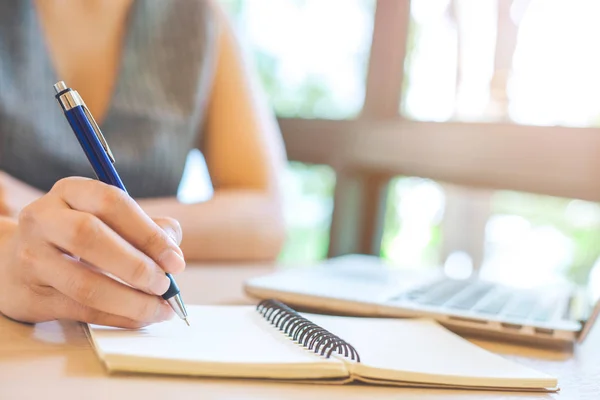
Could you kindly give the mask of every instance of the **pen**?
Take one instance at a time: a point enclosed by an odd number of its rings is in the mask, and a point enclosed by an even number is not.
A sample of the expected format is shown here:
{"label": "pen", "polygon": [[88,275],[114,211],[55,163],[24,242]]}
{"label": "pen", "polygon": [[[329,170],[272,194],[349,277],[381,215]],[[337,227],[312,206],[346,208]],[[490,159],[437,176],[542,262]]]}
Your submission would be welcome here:
{"label": "pen", "polygon": [[[114,166],[115,159],[107,143],[96,122],[78,92],[66,86],[62,80],[54,85],[56,99],[62,108],[66,118],[79,142],[91,165],[98,179],[103,182],[117,187],[128,193]],[[166,293],[161,296],[173,309],[175,313],[189,325],[188,316],[185,305],[182,299],[179,288],[171,274],[165,273],[170,281],[170,285]]]}

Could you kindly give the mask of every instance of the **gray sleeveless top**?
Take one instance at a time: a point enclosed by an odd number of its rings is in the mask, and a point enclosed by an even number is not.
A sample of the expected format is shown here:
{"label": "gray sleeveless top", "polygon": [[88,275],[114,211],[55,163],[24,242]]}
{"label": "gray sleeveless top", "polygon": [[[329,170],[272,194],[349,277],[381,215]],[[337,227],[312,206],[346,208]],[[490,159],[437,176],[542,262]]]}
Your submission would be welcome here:
{"label": "gray sleeveless top", "polygon": [[[100,126],[116,159],[116,167],[130,194],[136,198],[170,196],[176,195],[189,151],[198,144],[205,116],[204,112],[215,63],[216,26],[208,0],[135,0],[129,13],[120,68],[108,112]],[[0,5],[0,169],[41,190],[48,191],[57,180],[70,176],[94,177],[93,171],[54,97],[53,84],[61,79],[54,70],[32,0],[1,0]]]}

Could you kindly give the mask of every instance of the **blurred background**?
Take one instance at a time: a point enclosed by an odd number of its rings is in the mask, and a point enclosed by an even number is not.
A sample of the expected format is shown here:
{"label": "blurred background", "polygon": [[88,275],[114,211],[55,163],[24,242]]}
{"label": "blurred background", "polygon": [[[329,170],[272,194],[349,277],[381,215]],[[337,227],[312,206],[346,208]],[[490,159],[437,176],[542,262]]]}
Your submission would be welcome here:
{"label": "blurred background", "polygon": [[[296,268],[333,256],[349,253],[376,254],[401,267],[420,268],[443,266],[450,275],[467,276],[473,272],[521,286],[564,279],[581,284],[595,276],[600,252],[600,149],[600,54],[594,46],[600,34],[600,1],[591,0],[220,0],[228,11],[265,92],[278,117],[290,160],[285,182],[288,239],[280,260]],[[210,184],[201,154],[192,153],[180,190],[180,198],[191,201],[210,196]],[[201,178],[207,185],[196,185]]]}

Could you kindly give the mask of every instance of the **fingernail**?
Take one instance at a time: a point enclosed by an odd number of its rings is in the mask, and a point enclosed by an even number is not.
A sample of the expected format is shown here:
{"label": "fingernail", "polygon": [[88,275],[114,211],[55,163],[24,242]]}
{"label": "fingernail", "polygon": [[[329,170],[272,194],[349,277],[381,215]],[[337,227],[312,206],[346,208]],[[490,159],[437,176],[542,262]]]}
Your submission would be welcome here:
{"label": "fingernail", "polygon": [[161,303],[157,308],[155,316],[155,320],[158,322],[166,321],[171,319],[173,317],[174,313],[172,309],[167,304]]}
{"label": "fingernail", "polygon": [[169,228],[166,228],[165,231],[173,243],[178,246],[179,245],[178,240],[177,234],[176,233],[173,229]]}
{"label": "fingernail", "polygon": [[185,260],[178,253],[171,249],[167,249],[159,258],[159,262],[165,271],[173,273],[181,272],[185,267]]}
{"label": "fingernail", "polygon": [[168,289],[170,285],[170,281],[163,271],[160,271],[156,273],[154,280],[151,285],[150,288],[151,291],[158,295],[163,295]]}

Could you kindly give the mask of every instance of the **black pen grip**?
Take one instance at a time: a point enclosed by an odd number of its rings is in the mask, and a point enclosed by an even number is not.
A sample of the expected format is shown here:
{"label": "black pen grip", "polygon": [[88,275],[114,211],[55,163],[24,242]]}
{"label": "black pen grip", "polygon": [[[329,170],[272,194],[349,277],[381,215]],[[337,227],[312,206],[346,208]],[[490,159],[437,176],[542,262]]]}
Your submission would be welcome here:
{"label": "black pen grip", "polygon": [[170,281],[170,285],[167,291],[161,297],[165,300],[167,300],[172,297],[180,293],[180,290],[177,284],[174,279],[170,273],[166,273],[166,275],[169,279]]}

